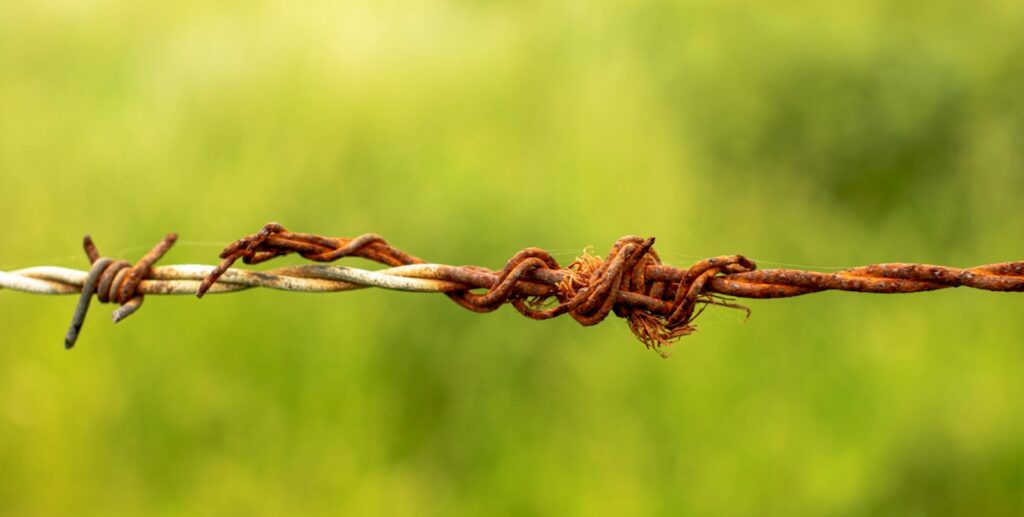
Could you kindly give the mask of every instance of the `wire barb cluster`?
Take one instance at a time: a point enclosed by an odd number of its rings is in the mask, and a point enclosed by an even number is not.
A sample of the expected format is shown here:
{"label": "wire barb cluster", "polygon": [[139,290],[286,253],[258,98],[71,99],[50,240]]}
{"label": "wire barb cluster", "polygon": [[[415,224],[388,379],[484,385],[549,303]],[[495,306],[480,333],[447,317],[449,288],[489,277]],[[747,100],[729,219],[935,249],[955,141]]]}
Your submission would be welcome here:
{"label": "wire barb cluster", "polygon": [[149,273],[150,267],[164,255],[177,240],[176,233],[170,233],[133,266],[129,262],[101,257],[90,236],[86,235],[83,240],[83,246],[92,266],[86,281],[83,285],[79,302],[74,313],[65,340],[65,349],[73,348],[81,329],[94,292],[98,299],[101,303],[114,302],[121,305],[113,314],[113,322],[117,323],[137,311],[141,306],[144,298],[137,290],[142,278]]}
{"label": "wire barb cluster", "polygon": [[[632,331],[646,346],[659,351],[695,329],[692,322],[709,304],[747,310],[732,298],[782,298],[829,290],[875,293],[910,293],[962,286],[991,291],[1024,291],[1024,262],[1008,262],[965,269],[921,264],[877,264],[828,273],[787,269],[758,270],[754,262],[738,254],[709,258],[683,269],[664,265],[653,247],[654,238],[624,237],[618,240],[604,259],[586,253],[564,268],[550,253],[538,248],[526,248],[513,255],[502,269],[433,264],[395,248],[377,234],[366,234],[355,238],[331,237],[289,231],[273,222],[224,248],[218,266],[195,265],[153,266],[174,244],[177,235],[169,234],[136,264],[101,257],[88,235],[83,244],[91,265],[89,272],[45,266],[0,273],[0,287],[38,294],[79,294],[79,302],[65,341],[67,349],[75,345],[93,294],[101,301],[121,304],[114,314],[115,323],[138,310],[145,294],[227,293],[256,287],[305,292],[332,292],[372,287],[402,291],[443,293],[464,308],[477,312],[490,312],[507,303],[529,318],[543,320],[567,314],[582,325],[595,325],[612,314],[626,319]],[[375,271],[325,264],[311,264],[256,272],[231,267],[239,260],[254,265],[294,252],[313,262],[331,262],[350,256],[368,259],[390,267]]]}

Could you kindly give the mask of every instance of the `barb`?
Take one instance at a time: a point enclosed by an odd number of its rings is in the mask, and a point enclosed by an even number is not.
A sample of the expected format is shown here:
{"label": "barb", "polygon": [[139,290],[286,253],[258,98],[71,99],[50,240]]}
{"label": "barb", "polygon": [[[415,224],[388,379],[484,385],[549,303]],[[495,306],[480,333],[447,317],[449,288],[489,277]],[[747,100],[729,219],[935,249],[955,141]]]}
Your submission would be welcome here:
{"label": "barb", "polygon": [[97,294],[98,300],[102,303],[113,301],[121,305],[113,314],[113,322],[116,323],[131,315],[141,307],[143,300],[143,295],[136,292],[144,275],[148,274],[151,266],[167,252],[177,239],[177,234],[170,233],[152,249],[134,266],[125,261],[117,261],[107,258],[101,257],[89,234],[84,237],[83,246],[92,266],[88,275],[81,288],[81,295],[65,339],[65,349],[71,349],[76,342],[89,307],[93,293]]}
{"label": "barb", "polygon": [[[758,270],[752,261],[738,254],[709,258],[683,269],[664,265],[653,248],[654,238],[626,237],[618,240],[604,259],[586,253],[564,268],[547,251],[529,247],[515,254],[502,269],[431,264],[391,246],[381,237],[370,233],[354,238],[328,237],[289,231],[273,222],[258,232],[228,245],[221,254],[222,261],[218,266],[188,265],[153,267],[177,238],[171,233],[135,265],[100,257],[88,236],[84,245],[92,266],[88,272],[47,266],[0,273],[0,287],[39,294],[81,294],[65,344],[73,346],[94,291],[101,302],[112,301],[122,304],[114,314],[115,323],[137,310],[145,294],[227,293],[256,287],[305,292],[335,292],[371,287],[403,291],[444,293],[462,307],[477,312],[490,312],[507,303],[529,318],[543,320],[567,314],[582,325],[595,325],[611,314],[625,318],[634,334],[648,347],[660,352],[675,340],[694,331],[693,321],[710,304],[750,311],[732,298],[782,298],[829,290],[887,294],[919,292],[962,286],[991,291],[1024,291],[1024,262],[1009,262],[964,269],[922,264],[878,264],[828,273],[787,269]],[[286,267],[259,272],[231,268],[239,260],[254,265],[292,252],[316,262],[330,262],[349,256],[365,258],[390,267],[376,271],[322,264]]]}

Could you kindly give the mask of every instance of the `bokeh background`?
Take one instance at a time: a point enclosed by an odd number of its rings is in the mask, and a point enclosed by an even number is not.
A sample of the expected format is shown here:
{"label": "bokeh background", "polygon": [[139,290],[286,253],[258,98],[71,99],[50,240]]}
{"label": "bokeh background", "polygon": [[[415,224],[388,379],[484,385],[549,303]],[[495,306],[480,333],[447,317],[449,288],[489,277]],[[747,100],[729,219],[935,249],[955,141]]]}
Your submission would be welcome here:
{"label": "bokeh background", "polygon": [[[5,222],[0,270],[44,264],[83,268],[80,237],[91,232],[104,254],[134,260],[169,230],[183,238],[163,263],[213,263],[220,246],[273,220],[299,231],[345,236],[373,232],[430,261],[498,267],[519,248],[540,245],[568,263],[588,244],[601,254],[622,234],[655,235],[664,260],[682,266],[709,255],[744,252],[765,267],[799,265],[821,270],[883,261],[916,261],[965,266],[1024,258],[1024,2],[925,2],[580,1],[174,2],[34,0],[0,4],[0,204]],[[712,307],[666,361],[641,346],[620,320],[584,329],[568,319],[535,323],[507,308],[485,316],[469,313],[440,296],[366,291],[323,295],[251,291],[230,296],[149,298],[139,314],[114,327],[97,304],[75,351],[60,348],[75,299],[0,292],[0,515],[839,515],[1020,514],[1024,509],[1024,298],[1010,294],[953,290],[892,297],[835,293],[751,303],[753,318]]]}

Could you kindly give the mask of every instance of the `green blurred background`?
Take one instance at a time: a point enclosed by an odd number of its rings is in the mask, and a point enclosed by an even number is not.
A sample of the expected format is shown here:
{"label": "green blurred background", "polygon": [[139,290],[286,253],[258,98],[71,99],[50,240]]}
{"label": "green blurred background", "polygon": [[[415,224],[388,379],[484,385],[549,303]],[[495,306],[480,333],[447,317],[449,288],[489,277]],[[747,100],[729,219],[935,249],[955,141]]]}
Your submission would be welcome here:
{"label": "green blurred background", "polygon": [[[766,267],[795,264],[821,269],[888,261],[917,261],[964,266],[1024,258],[1024,31],[1024,3],[1014,0],[983,2],[515,2],[399,1],[301,3],[32,0],[0,3],[0,203],[6,221],[0,271],[41,264],[85,268],[80,235],[91,232],[104,254],[134,260],[168,230],[182,236],[164,263],[212,263],[222,245],[274,219],[297,231],[349,236],[371,231],[430,261],[498,267],[522,246],[544,246],[568,263],[588,244],[602,254],[619,235],[655,235],[665,262],[683,266],[709,254],[744,253]],[[324,295],[250,291],[229,296],[149,298],[139,314],[114,327],[107,306],[96,306],[73,353],[60,348],[75,299],[0,293],[0,515],[487,515],[848,515],[1011,514],[1024,512],[1024,298],[1009,294],[952,290],[892,297],[835,293],[752,303],[753,318],[712,307],[666,361],[641,346],[620,320],[584,329],[568,319],[534,323],[507,308],[488,315],[471,314],[440,296],[367,291]]]}

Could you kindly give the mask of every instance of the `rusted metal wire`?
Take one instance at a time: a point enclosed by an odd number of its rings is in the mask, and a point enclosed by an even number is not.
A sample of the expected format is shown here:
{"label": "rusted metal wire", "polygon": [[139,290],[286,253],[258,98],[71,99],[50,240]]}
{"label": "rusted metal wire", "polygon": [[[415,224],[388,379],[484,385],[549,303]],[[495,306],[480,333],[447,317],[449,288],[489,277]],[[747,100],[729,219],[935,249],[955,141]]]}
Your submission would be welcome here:
{"label": "rusted metal wire", "polygon": [[[595,325],[611,314],[625,318],[634,334],[648,347],[659,350],[694,330],[693,321],[709,304],[749,310],[735,303],[733,298],[782,298],[829,290],[890,294],[919,292],[962,286],[991,291],[1024,291],[1024,262],[1000,263],[965,269],[922,264],[895,263],[871,265],[828,273],[787,269],[758,270],[752,261],[738,254],[704,259],[686,269],[664,265],[653,248],[654,238],[624,237],[618,240],[604,259],[586,253],[564,268],[550,253],[538,248],[527,248],[515,254],[500,271],[481,267],[431,264],[391,246],[381,237],[370,233],[354,238],[330,237],[289,231],[275,222],[225,247],[218,266],[188,265],[153,267],[177,239],[171,233],[135,265],[101,257],[87,236],[84,247],[93,267],[87,272],[46,266],[0,273],[0,287],[41,294],[81,294],[65,344],[69,349],[75,342],[93,293],[102,302],[112,301],[122,305],[114,312],[115,323],[138,310],[144,294],[225,293],[256,287],[309,292],[341,291],[369,287],[418,292],[442,292],[462,307],[477,312],[490,312],[507,303],[529,318],[543,320],[567,314],[582,325]],[[376,271],[322,264],[294,266],[259,272],[231,268],[239,259],[250,265],[293,253],[316,262],[331,262],[349,256],[368,259],[391,267]]]}
{"label": "rusted metal wire", "polygon": [[80,299],[65,339],[65,348],[70,349],[76,343],[94,292],[101,303],[115,302],[121,305],[113,314],[113,321],[116,323],[131,315],[141,307],[143,300],[143,294],[136,291],[144,275],[148,274],[151,266],[163,256],[177,240],[176,233],[170,233],[133,266],[122,260],[114,260],[101,257],[89,234],[84,237],[83,247],[92,265],[88,276],[82,287]]}

